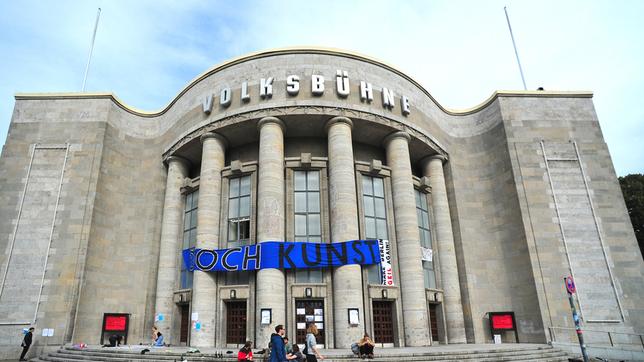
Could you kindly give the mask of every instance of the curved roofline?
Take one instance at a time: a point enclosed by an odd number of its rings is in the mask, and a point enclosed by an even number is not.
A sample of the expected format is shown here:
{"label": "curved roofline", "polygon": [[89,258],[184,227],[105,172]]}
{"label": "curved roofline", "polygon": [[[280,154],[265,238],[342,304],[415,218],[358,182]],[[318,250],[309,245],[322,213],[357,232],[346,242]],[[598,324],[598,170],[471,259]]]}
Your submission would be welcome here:
{"label": "curved roofline", "polygon": [[15,93],[15,100],[38,99],[94,99],[109,98],[118,106],[129,113],[139,116],[149,118],[160,116],[167,112],[178,100],[183,95],[202,80],[222,70],[247,61],[278,55],[289,54],[320,54],[340,56],[373,64],[395,73],[413,84],[429,98],[445,113],[451,115],[466,115],[474,113],[484,108],[499,97],[513,96],[520,97],[570,97],[591,98],[594,93],[587,91],[496,91],[488,98],[476,106],[461,110],[447,108],[443,106],[418,82],[400,70],[386,63],[362,54],[340,49],[306,46],[308,47],[293,47],[272,49],[252,53],[238,57],[214,66],[197,76],[191,81],[164,107],[157,111],[144,111],[128,105],[122,101],[114,94],[110,92],[86,93]]}

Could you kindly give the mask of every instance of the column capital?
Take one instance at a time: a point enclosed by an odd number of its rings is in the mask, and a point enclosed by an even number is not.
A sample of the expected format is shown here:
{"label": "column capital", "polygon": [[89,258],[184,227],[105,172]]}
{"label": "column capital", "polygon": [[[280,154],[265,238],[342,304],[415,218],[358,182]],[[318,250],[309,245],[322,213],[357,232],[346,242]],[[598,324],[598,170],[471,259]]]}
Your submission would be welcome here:
{"label": "column capital", "polygon": [[265,117],[259,120],[257,127],[259,131],[265,125],[270,123],[274,123],[278,125],[282,130],[283,133],[285,130],[285,125],[282,120],[276,117],[268,116],[270,117]]}
{"label": "column capital", "polygon": [[344,123],[348,125],[351,130],[353,127],[353,123],[349,118],[341,116],[336,117],[332,118],[326,123],[325,127],[325,131],[327,134],[331,126],[337,123]]}
{"label": "column capital", "polygon": [[228,144],[228,142],[226,138],[220,134],[213,132],[209,132],[202,134],[200,137],[200,142],[203,144],[206,140],[207,139],[213,138],[219,140],[222,144],[224,148],[227,148]]}
{"label": "column capital", "polygon": [[393,139],[399,138],[403,138],[405,139],[407,143],[411,140],[411,137],[407,132],[403,131],[397,131],[390,134],[385,137],[382,143],[385,146],[389,144]]}
{"label": "column capital", "polygon": [[191,164],[191,162],[187,159],[183,157],[175,155],[171,155],[166,158],[165,162],[166,162],[168,166],[172,163],[177,162],[181,164],[186,168],[190,168]]}
{"label": "column capital", "polygon": [[446,163],[448,159],[446,156],[439,154],[435,154],[424,157],[420,160],[421,164],[424,169],[427,166],[431,160],[440,160],[442,164]]}

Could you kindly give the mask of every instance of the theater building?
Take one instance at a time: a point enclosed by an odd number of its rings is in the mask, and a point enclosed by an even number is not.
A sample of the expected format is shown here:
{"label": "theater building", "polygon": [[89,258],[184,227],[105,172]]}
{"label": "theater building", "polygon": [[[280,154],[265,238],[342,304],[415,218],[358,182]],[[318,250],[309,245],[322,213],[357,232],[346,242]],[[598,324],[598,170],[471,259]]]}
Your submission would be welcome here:
{"label": "theater building", "polygon": [[[515,332],[500,333],[504,342],[542,343],[571,339],[573,324],[563,277],[574,276],[583,328],[626,335],[641,333],[644,325],[644,266],[589,92],[498,91],[477,107],[461,111],[446,109],[408,75],[377,60],[343,51],[300,48],[260,52],[232,60],[200,74],[159,112],[141,112],[108,93],[18,94],[0,165],[0,342],[3,351],[14,351],[21,341],[20,329],[35,325],[37,346],[75,342],[98,343],[103,332],[126,327],[128,343],[149,342],[151,326],[157,325],[171,345],[234,347],[248,339],[265,348],[275,325],[284,324],[291,339],[303,344],[305,324],[315,322],[321,331],[317,342],[326,348],[347,348],[367,331],[380,346],[426,346],[439,343],[491,343],[490,312],[513,312]],[[245,271],[192,271],[182,258],[183,249],[232,250],[223,260],[263,242],[337,243],[354,240],[386,240],[388,267],[340,257],[335,267],[261,267]],[[296,256],[280,254],[289,265]]]}

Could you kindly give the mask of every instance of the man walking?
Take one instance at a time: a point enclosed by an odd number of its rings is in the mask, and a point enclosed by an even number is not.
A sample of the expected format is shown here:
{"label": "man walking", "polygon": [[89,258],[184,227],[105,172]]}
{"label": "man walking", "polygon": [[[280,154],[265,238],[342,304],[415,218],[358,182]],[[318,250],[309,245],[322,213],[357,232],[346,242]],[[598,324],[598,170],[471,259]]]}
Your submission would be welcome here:
{"label": "man walking", "polygon": [[272,333],[270,342],[271,344],[271,352],[269,362],[283,362],[287,361],[285,350],[285,346],[283,340],[286,331],[282,325],[277,325],[275,328],[276,333]]}
{"label": "man walking", "polygon": [[29,349],[31,344],[32,344],[33,332],[35,329],[34,327],[30,327],[23,340],[21,344],[23,348],[19,361],[27,361],[27,359],[25,359],[25,357]]}

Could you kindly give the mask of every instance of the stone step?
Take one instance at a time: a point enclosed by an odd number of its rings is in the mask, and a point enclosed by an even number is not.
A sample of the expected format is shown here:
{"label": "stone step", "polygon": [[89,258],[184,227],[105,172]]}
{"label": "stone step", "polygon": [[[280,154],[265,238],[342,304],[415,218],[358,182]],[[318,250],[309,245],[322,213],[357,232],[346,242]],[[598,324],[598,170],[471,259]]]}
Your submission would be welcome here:
{"label": "stone step", "polygon": [[[438,350],[406,353],[404,349],[397,351],[386,351],[380,355],[376,352],[376,362],[424,361],[441,362],[472,361],[489,362],[519,361],[524,362],[532,361],[541,362],[560,362],[569,361],[566,352],[545,345],[539,346],[523,347],[519,346],[511,348],[499,349],[484,348],[480,349],[442,351]],[[141,355],[139,350],[100,348],[90,348],[79,350],[66,346],[56,351],[40,357],[31,361],[68,362],[76,361],[89,362],[142,362],[161,361],[168,362],[181,360],[182,351],[174,351],[166,349],[151,349],[151,352]],[[223,358],[213,353],[184,354],[190,362],[236,362],[236,353],[225,354]],[[339,351],[332,351],[325,362],[347,362],[370,361],[360,359],[351,354],[338,354]],[[263,356],[255,354],[255,360],[259,362],[264,360]]]}

